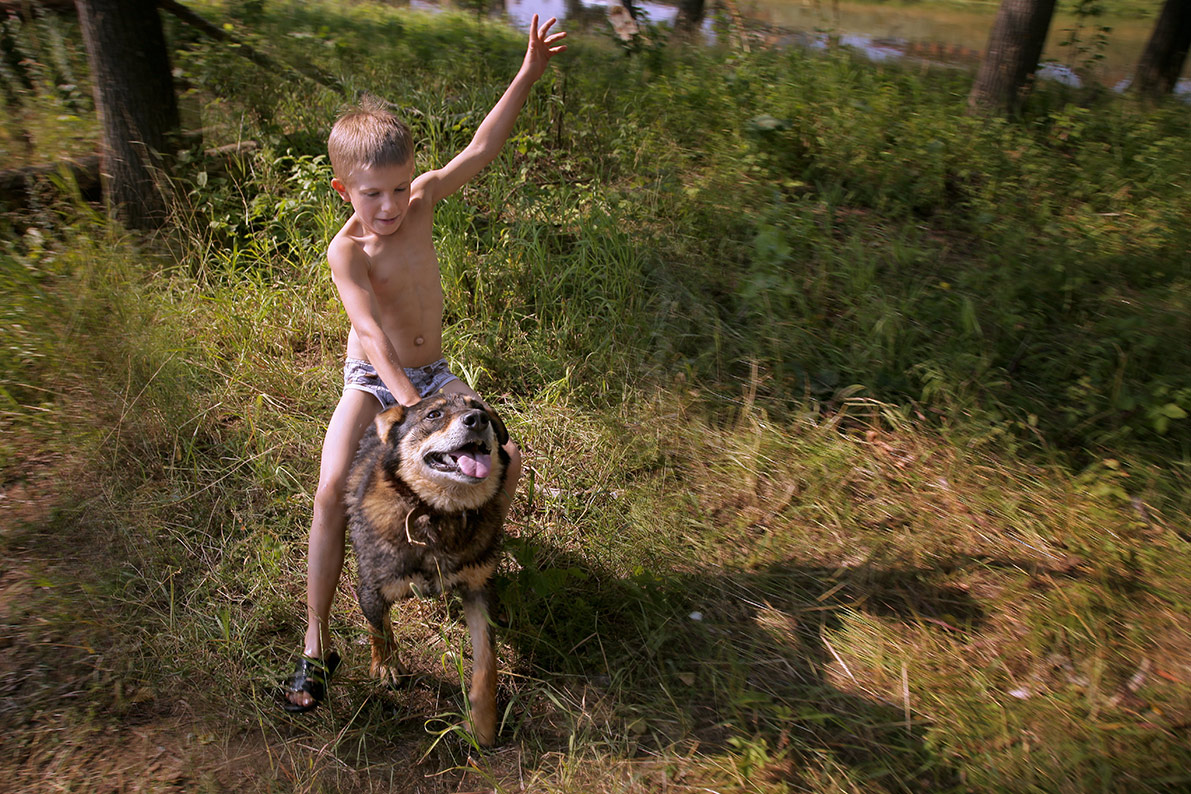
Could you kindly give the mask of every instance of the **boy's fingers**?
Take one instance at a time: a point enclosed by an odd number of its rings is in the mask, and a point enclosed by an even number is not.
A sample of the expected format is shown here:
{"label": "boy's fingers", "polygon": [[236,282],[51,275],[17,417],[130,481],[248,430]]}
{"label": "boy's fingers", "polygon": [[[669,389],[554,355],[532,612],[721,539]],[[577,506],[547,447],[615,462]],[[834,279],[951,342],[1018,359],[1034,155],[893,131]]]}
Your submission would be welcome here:
{"label": "boy's fingers", "polygon": [[548,31],[556,22],[556,18],[552,17],[544,23],[538,32],[538,38],[545,38]]}

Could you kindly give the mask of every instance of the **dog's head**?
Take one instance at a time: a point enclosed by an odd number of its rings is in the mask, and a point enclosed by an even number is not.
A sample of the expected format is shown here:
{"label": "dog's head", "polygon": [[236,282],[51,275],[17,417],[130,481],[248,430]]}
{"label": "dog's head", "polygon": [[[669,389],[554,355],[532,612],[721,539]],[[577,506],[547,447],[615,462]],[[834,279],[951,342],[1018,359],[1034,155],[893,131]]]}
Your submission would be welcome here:
{"label": "dog's head", "polygon": [[492,409],[478,399],[460,393],[430,397],[411,407],[397,405],[377,415],[375,425],[380,441],[397,455],[396,473],[424,502],[441,511],[454,512],[477,508],[494,498],[504,479],[508,456],[501,447],[508,441],[508,433],[502,421]]}

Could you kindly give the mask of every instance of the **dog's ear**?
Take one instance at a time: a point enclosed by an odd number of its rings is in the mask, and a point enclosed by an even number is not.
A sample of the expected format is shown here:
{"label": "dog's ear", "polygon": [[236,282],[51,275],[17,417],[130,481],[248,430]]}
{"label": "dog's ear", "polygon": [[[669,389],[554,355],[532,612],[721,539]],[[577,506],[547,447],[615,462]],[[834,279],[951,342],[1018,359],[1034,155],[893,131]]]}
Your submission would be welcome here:
{"label": "dog's ear", "polygon": [[407,411],[405,405],[397,404],[382,412],[375,418],[374,423],[378,436],[382,443],[389,444],[389,436],[392,428],[400,424],[404,421]]}
{"label": "dog's ear", "polygon": [[490,406],[482,403],[483,409],[488,416],[496,434],[498,443],[503,446],[509,442],[509,435],[506,427],[503,421],[500,417]]}
{"label": "dog's ear", "polygon": [[502,447],[509,442],[509,434],[503,421],[497,413],[492,409],[489,406],[486,411],[494,427],[497,437],[498,442]]}

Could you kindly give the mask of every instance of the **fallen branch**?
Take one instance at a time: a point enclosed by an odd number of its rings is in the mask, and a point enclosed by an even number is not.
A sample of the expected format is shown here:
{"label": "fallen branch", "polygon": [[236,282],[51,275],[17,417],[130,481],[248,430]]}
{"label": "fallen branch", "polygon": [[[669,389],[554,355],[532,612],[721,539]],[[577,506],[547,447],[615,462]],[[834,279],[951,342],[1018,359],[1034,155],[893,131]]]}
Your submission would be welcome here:
{"label": "fallen branch", "polygon": [[158,7],[212,39],[234,45],[237,53],[263,68],[276,72],[286,72],[303,77],[341,94],[346,94],[346,90],[340,82],[311,63],[293,66],[282,63],[267,55],[258,51],[223,29],[215,25],[175,0],[158,0]]}
{"label": "fallen branch", "polygon": [[631,42],[640,32],[639,26],[631,12],[620,0],[611,0],[608,5],[607,12],[609,22],[618,38],[623,42]]}
{"label": "fallen branch", "polygon": [[[176,0],[157,0],[158,8],[172,15],[188,26],[215,40],[233,45],[239,54],[265,69],[289,73],[309,80],[341,94],[346,94],[346,89],[337,79],[310,63],[290,66],[258,51],[220,27],[210,22]],[[30,0],[0,0],[0,15],[13,15],[22,16],[30,11]],[[37,0],[37,7],[62,14],[75,14],[74,0]]]}

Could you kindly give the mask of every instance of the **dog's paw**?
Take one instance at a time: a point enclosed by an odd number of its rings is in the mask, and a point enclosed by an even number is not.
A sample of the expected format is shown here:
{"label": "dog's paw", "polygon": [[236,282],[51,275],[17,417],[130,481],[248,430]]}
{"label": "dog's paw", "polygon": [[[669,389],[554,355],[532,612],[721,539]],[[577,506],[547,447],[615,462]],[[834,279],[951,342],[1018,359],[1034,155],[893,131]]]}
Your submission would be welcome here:
{"label": "dog's paw", "polygon": [[403,688],[409,685],[413,678],[412,674],[406,666],[398,660],[394,659],[386,663],[376,663],[371,666],[370,673],[372,677],[388,687],[397,688]]}

